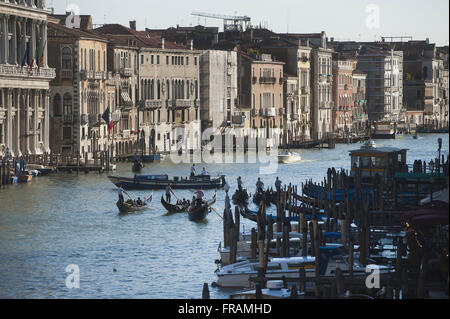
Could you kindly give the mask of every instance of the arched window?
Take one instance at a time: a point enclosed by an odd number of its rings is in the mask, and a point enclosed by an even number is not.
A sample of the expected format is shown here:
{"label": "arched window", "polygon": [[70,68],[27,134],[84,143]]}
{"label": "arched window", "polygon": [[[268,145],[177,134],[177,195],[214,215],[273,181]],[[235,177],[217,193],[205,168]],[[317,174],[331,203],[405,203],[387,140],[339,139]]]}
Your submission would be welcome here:
{"label": "arched window", "polygon": [[53,99],[53,116],[59,117],[60,115],[61,117],[61,96],[58,94],[56,94]]}
{"label": "arched window", "polygon": [[62,50],[62,69],[67,70],[73,69],[72,68],[72,53],[70,48],[66,47],[65,46]]}
{"label": "arched window", "polygon": [[67,92],[64,96],[63,101],[63,114],[66,115],[71,115],[72,113],[72,96],[68,93]]}

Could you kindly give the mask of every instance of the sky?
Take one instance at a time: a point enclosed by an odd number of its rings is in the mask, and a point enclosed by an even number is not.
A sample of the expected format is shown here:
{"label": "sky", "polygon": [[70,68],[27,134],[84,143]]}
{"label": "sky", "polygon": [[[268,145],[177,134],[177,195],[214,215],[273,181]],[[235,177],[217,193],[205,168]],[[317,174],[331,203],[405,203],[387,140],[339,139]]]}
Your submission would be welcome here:
{"label": "sky", "polygon": [[223,27],[223,21],[219,20],[195,17],[190,14],[194,11],[227,15],[248,16],[252,18],[252,24],[257,26],[262,25],[275,32],[308,33],[326,31],[328,37],[333,37],[337,40],[374,41],[386,37],[411,36],[416,40],[424,40],[428,37],[431,42],[441,46],[449,44],[449,0],[319,0],[313,1],[291,0],[218,0],[168,0],[164,1],[138,0],[47,0],[47,6],[55,8],[55,13],[63,13],[68,6],[78,8],[80,14],[92,14],[94,24],[119,23],[128,26],[130,20],[136,20],[138,29],[150,28],[157,29],[179,26],[193,26],[198,25]]}

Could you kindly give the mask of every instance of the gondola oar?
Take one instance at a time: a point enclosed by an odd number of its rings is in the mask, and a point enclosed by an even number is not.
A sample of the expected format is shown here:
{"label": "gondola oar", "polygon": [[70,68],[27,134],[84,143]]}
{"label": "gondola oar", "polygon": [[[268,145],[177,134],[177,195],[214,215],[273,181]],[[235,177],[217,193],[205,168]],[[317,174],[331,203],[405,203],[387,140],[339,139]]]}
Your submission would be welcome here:
{"label": "gondola oar", "polygon": [[224,219],[223,216],[220,215],[214,207],[210,207],[212,211],[213,210],[222,220]]}

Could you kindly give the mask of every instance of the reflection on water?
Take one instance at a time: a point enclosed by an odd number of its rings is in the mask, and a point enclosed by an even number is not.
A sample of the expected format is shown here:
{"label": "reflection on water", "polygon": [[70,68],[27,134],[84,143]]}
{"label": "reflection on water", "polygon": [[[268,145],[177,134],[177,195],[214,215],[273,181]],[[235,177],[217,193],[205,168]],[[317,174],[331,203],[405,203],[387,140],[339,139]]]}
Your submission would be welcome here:
{"label": "reflection on water", "polygon": [[[203,284],[215,281],[215,260],[219,258],[217,250],[223,237],[222,219],[213,211],[205,224],[189,222],[187,214],[167,215],[159,201],[163,192],[155,191],[150,210],[130,215],[119,215],[116,205],[117,192],[105,174],[83,174],[60,174],[34,179],[32,183],[25,185],[16,185],[0,190],[0,298],[200,298]],[[307,179],[322,181],[328,167],[350,169],[349,151],[361,145],[338,145],[335,150],[301,150],[302,162],[290,165],[280,165],[275,175],[261,176],[267,187],[273,184],[277,175],[286,183],[299,184]],[[437,137],[444,138],[443,154],[448,155],[448,135],[424,135],[422,140],[414,140],[408,136],[401,140],[377,141],[378,146],[389,146],[409,148],[408,160],[411,164],[416,159],[429,160],[437,156]],[[241,175],[247,188],[253,193],[259,172],[259,164],[215,164],[206,166],[212,175],[225,174],[233,190],[237,187],[236,178]],[[190,164],[173,165],[169,160],[147,166],[142,173],[155,174],[163,173],[172,176],[188,176]],[[80,289],[70,290],[65,286],[66,267],[73,263],[80,267]],[[227,298],[232,291],[211,288],[212,298]],[[117,175],[132,176],[130,164],[119,164]],[[214,206],[221,215],[223,211],[225,194],[220,190],[217,202]],[[178,198],[192,199],[193,190],[175,191]],[[148,197],[152,192],[131,192],[134,197]],[[249,221],[243,221],[243,228],[249,230],[255,225]],[[207,191],[206,197],[213,197],[214,191]]]}

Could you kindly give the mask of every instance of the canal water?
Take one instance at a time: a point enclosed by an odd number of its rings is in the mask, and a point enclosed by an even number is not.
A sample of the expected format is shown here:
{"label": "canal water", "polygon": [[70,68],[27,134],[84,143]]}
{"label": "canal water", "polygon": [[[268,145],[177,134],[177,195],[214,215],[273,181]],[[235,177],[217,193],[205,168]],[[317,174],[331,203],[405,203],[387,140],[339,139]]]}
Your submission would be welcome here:
{"label": "canal water", "polygon": [[[165,216],[165,212],[160,203],[161,191],[154,192],[154,200],[149,211],[120,217],[116,208],[117,192],[105,174],[66,174],[62,173],[34,179],[31,183],[10,186],[0,190],[0,298],[123,298],[182,299],[201,298],[202,284],[215,282],[215,260],[219,258],[218,247],[223,238],[222,218],[212,211],[205,223],[198,224],[189,221],[186,215]],[[329,167],[350,169],[349,150],[360,148],[360,144],[348,145],[339,145],[333,150],[301,150],[302,163],[287,165],[280,165],[275,174],[261,176],[266,185],[272,185],[278,175],[284,183],[300,184],[307,179],[322,181]],[[430,160],[437,156],[437,138],[443,138],[443,154],[447,156],[449,148],[449,136],[444,135],[425,135],[419,141],[407,136],[400,140],[390,140],[376,141],[378,146],[390,146],[409,149],[408,161],[411,165],[415,159]],[[212,175],[225,174],[233,192],[236,188],[236,179],[240,174],[249,190],[254,193],[256,180],[260,173],[260,166],[256,164],[214,164],[206,167]],[[169,159],[156,164],[149,164],[142,173],[155,174],[163,173],[171,176],[188,176],[190,164],[174,165]],[[77,290],[67,288],[66,279],[72,272],[65,272],[68,265],[77,265],[79,269],[80,286]],[[232,291],[211,287],[211,298],[227,298]],[[130,163],[119,164],[115,175],[132,176]],[[225,192],[220,190],[215,208],[222,214],[224,207]],[[176,191],[178,198],[192,198],[194,191]],[[243,228],[249,230],[256,225],[249,221],[243,221]],[[133,196],[149,197],[149,192],[131,192]],[[212,197],[214,191],[208,191],[205,196]]]}

